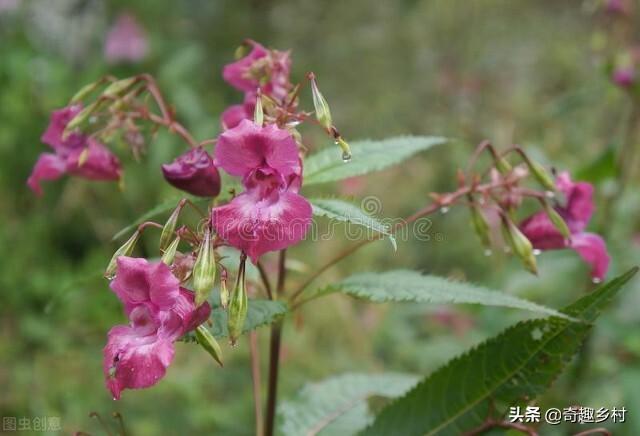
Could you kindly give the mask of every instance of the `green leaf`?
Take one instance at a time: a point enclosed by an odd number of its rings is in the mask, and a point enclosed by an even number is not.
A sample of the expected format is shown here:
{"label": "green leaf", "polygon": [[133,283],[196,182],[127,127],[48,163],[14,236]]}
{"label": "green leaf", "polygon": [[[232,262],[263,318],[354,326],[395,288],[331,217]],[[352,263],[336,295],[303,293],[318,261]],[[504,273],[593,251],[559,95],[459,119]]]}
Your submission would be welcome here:
{"label": "green leaf", "polygon": [[404,396],[396,400],[382,410],[372,425],[361,433],[365,435],[458,435],[475,428],[484,422],[493,403],[498,415],[509,405],[518,404],[524,400],[528,401],[544,392],[560,373],[578,350],[592,323],[624,284],[638,271],[634,268],[569,306],[562,311],[583,321],[576,322],[556,317],[521,322],[452,361],[426,378]]}
{"label": "green leaf", "polygon": [[[342,200],[336,199],[309,199],[313,209],[313,214],[319,216],[323,216],[343,222],[352,223],[363,227],[368,230],[388,236],[394,248],[397,249],[397,245],[394,237],[390,232],[390,226],[384,224],[377,219],[364,212],[360,207]],[[372,236],[369,234],[362,239]]]}
{"label": "green leaf", "polygon": [[352,159],[346,163],[342,160],[340,152],[334,147],[328,147],[305,159],[304,168],[304,186],[321,183],[336,181],[377,171],[398,163],[421,151],[446,142],[446,138],[440,137],[412,136],[403,136],[378,141],[364,140],[351,143]]}
{"label": "green leaf", "polygon": [[[131,232],[142,223],[151,219],[161,214],[175,209],[181,199],[185,196],[168,200],[157,205],[143,214],[132,223],[119,231],[113,236],[112,241],[114,241]],[[192,202],[197,205],[206,204],[207,199],[191,199]]]}
{"label": "green leaf", "polygon": [[309,298],[313,298],[335,292],[341,292],[356,297],[379,303],[390,302],[408,302],[474,304],[522,309],[541,314],[569,318],[565,315],[553,309],[507,294],[468,283],[452,281],[438,276],[424,275],[418,272],[407,270],[395,270],[381,273],[362,273],[351,276],[339,282],[320,289],[311,294]]}
{"label": "green leaf", "polygon": [[[243,333],[245,333],[276,321],[281,317],[288,312],[288,306],[284,303],[279,301],[250,299],[247,315],[243,329]],[[211,314],[210,319],[213,323],[213,326],[209,328],[213,336],[218,338],[223,337],[228,337],[227,322],[227,312],[221,307],[214,307]]]}
{"label": "green leaf", "polygon": [[338,435],[353,434],[372,422],[372,414],[367,400],[373,397],[395,398],[403,394],[417,383],[419,379],[417,376],[398,373],[384,373],[376,375],[354,374],[345,374],[329,378],[319,382],[306,385],[295,397],[279,406],[280,428],[282,434],[286,436],[313,435],[321,431],[323,435],[334,434]]}

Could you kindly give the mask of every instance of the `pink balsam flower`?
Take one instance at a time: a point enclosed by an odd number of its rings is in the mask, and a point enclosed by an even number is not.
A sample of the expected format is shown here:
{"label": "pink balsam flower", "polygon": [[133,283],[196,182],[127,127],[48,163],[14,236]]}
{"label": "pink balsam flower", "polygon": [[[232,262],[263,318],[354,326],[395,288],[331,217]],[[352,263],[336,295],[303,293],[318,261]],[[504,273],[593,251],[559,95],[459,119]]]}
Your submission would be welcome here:
{"label": "pink balsam flower", "polygon": [[212,223],[219,236],[233,246],[244,252],[255,262],[264,253],[283,249],[302,241],[311,223],[312,209],[308,201],[298,193],[301,183],[302,168],[297,146],[290,133],[273,125],[261,127],[245,119],[235,128],[221,134],[215,151],[216,163],[230,175],[241,177],[245,191],[233,199],[229,204],[212,209]]}
{"label": "pink balsam flower", "polygon": [[117,261],[117,274],[110,286],[124,305],[124,310],[130,321],[129,325],[117,325],[108,332],[108,342],[104,349],[104,370],[106,385],[113,395],[114,399],[119,399],[122,390],[151,387],[163,377],[174,356],[174,342],[186,333],[194,329],[210,316],[210,306],[206,303],[196,309],[194,302],[194,294],[190,291],[180,287],[180,282],[171,272],[168,266],[161,262],[150,262],[141,258],[119,257]]}
{"label": "pink balsam flower", "polygon": [[107,35],[104,48],[104,54],[107,61],[111,63],[124,62],[138,62],[144,59],[147,53],[148,49],[147,39],[144,30],[133,15],[125,13],[118,16]]}
{"label": "pink balsam flower", "polygon": [[228,129],[235,127],[243,119],[252,119],[255,106],[256,94],[259,87],[264,96],[280,104],[284,102],[293,86],[290,81],[291,60],[289,51],[285,52],[268,49],[254,41],[248,40],[247,44],[251,47],[251,51],[244,57],[224,67],[223,72],[223,77],[225,81],[237,89],[245,93],[243,104],[230,106],[222,113],[221,122],[223,128]]}
{"label": "pink balsam flower", "polygon": [[556,207],[557,211],[567,223],[572,237],[568,240],[557,230],[544,211],[539,212],[524,220],[520,226],[522,231],[536,249],[545,250],[573,248],[591,268],[591,276],[596,281],[603,280],[609,267],[610,259],[605,242],[599,235],[585,232],[586,227],[594,211],[593,192],[593,186],[585,182],[573,182],[567,172],[563,172],[556,178],[556,185],[558,189],[565,197],[565,204]]}
{"label": "pink balsam flower", "polygon": [[219,173],[210,154],[202,147],[195,147],[175,159],[172,163],[162,165],[162,171],[165,179],[172,185],[177,188],[197,196],[206,197],[214,197],[219,194],[221,185]]}
{"label": "pink balsam flower", "polygon": [[53,148],[54,153],[41,153],[27,181],[28,186],[38,195],[42,195],[42,189],[39,183],[43,180],[55,180],[67,173],[84,178],[94,180],[117,181],[121,175],[121,168],[118,158],[103,145],[96,140],[78,132],[72,132],[65,138],[63,133],[66,126],[81,109],[81,105],[74,105],[57,110],[52,113],[50,123],[41,140]]}

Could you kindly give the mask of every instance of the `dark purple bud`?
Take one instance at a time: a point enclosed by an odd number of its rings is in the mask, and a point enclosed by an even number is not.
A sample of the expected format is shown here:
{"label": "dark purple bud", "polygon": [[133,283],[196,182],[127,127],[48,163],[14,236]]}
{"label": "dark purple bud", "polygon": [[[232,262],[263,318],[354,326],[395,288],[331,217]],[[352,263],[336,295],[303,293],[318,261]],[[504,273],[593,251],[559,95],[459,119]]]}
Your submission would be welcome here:
{"label": "dark purple bud", "polygon": [[201,146],[193,149],[176,158],[172,163],[162,165],[162,169],[165,179],[173,186],[194,195],[204,197],[214,197],[218,195],[220,191],[220,177],[217,169],[214,165],[212,157]]}

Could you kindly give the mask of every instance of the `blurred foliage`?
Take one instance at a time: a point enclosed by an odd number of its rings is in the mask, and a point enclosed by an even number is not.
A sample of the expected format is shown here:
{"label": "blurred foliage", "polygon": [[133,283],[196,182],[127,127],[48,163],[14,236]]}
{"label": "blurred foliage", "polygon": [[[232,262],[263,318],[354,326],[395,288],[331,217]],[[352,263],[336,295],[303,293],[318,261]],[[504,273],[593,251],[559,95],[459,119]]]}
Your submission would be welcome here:
{"label": "blurred foliage", "polygon": [[[0,290],[0,416],[60,416],[65,434],[79,430],[103,434],[88,412],[120,412],[131,434],[253,434],[253,412],[247,344],[224,348],[225,368],[220,370],[205,352],[190,344],[180,344],[167,377],[153,389],[128,392],[115,404],[102,384],[102,350],[109,327],[125,321],[120,306],[100,274],[115,247],[111,236],[152,207],[180,194],[158,181],[159,165],[178,155],[181,145],[175,137],[160,133],[141,162],[126,161],[126,189],[120,193],[116,185],[68,179],[46,184],[44,197],[36,198],[24,184],[39,153],[46,150],[39,140],[51,110],[61,106],[82,85],[108,73],[123,76],[147,71],[155,76],[180,117],[200,140],[217,134],[219,112],[242,97],[223,83],[220,72],[242,39],[250,37],[273,47],[293,50],[293,75],[299,79],[313,69],[332,108],[334,120],[347,139],[382,138],[400,134],[443,135],[457,140],[413,158],[401,168],[390,169],[359,182],[356,199],[375,194],[383,203],[382,217],[405,216],[428,202],[428,192],[455,189],[455,169],[464,166],[474,144],[487,137],[501,148],[517,141],[541,161],[572,170],[595,182],[604,196],[614,183],[607,150],[618,147],[630,104],[595,64],[589,45],[595,22],[578,0],[494,0],[260,1],[22,0],[17,10],[0,12]],[[498,308],[454,308],[417,304],[376,306],[330,295],[322,305],[305,307],[285,330],[280,397],[290,397],[307,382],[348,371],[368,372],[387,371],[427,373],[458,353],[526,315]],[[484,257],[463,210],[453,210],[445,216],[433,216],[430,241],[399,241],[396,255],[385,241],[374,244],[326,274],[320,282],[329,282],[354,271],[409,268],[473,281],[558,308],[587,290],[586,269],[571,250],[543,254],[539,260],[539,278],[521,271],[516,262],[499,255]],[[640,329],[640,285],[637,279],[599,323],[583,360],[560,379],[541,404],[562,408],[574,404],[628,408],[630,422],[615,429],[616,434],[633,434],[639,427],[637,387],[640,383]],[[102,41],[113,18],[125,9],[136,15],[148,32],[151,54],[140,64],[108,65],[103,58]],[[640,198],[632,191],[618,204],[617,221],[605,226],[613,259],[612,276],[640,259],[638,242]],[[293,248],[292,255],[310,269],[346,243],[339,238]],[[308,128],[307,142],[312,149],[328,145],[321,133]],[[346,185],[311,188],[309,195],[349,192]],[[259,331],[262,356],[266,357],[267,331]],[[566,434],[567,427],[544,428],[545,434]],[[267,256],[267,267],[275,267],[276,260]],[[303,276],[292,273],[293,284]],[[148,239],[148,253],[156,248]]]}

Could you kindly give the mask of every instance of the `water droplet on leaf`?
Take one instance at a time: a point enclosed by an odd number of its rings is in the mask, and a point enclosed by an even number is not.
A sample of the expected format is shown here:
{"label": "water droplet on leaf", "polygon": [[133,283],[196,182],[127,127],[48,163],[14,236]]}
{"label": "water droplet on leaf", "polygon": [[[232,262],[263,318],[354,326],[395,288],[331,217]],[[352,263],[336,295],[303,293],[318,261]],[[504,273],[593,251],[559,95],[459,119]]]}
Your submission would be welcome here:
{"label": "water droplet on leaf", "polygon": [[351,153],[345,151],[345,152],[342,153],[342,159],[345,163],[350,161],[352,157]]}
{"label": "water droplet on leaf", "polygon": [[440,209],[440,211],[442,214],[446,214],[449,210],[450,208],[446,206],[442,206]]}

